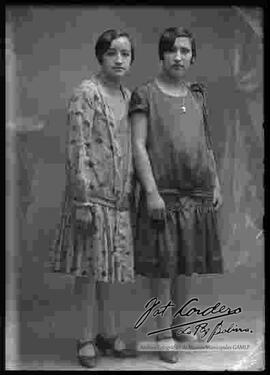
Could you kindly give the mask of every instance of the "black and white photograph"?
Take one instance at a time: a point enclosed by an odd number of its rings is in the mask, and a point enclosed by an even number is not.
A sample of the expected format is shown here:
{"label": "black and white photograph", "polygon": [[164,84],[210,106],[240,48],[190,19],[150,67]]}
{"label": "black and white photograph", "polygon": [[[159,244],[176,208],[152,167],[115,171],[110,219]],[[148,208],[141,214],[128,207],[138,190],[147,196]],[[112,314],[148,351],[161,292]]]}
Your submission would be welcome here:
{"label": "black and white photograph", "polygon": [[5,7],[6,199],[6,245],[5,370],[107,371],[118,370],[165,371],[261,371],[265,369],[265,272],[264,249],[264,34],[264,7],[254,6],[92,5],[73,4],[11,5]]}

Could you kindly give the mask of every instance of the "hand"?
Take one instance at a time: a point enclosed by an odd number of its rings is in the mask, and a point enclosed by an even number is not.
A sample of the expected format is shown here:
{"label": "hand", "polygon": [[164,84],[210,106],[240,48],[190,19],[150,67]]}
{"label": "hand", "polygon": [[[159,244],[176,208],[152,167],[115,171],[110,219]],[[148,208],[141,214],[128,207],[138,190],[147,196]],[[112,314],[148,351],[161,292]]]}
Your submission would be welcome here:
{"label": "hand", "polygon": [[218,210],[222,204],[223,202],[223,200],[220,189],[219,187],[215,187],[214,189],[213,198],[213,204],[215,208],[215,210]]}
{"label": "hand", "polygon": [[146,197],[147,197],[147,205],[148,213],[151,218],[156,221],[160,221],[165,219],[166,209],[165,203],[163,199],[161,197],[158,192],[153,192],[155,193],[148,193]]}
{"label": "hand", "polygon": [[85,230],[89,228],[92,222],[92,215],[90,207],[77,207],[76,210],[75,216],[77,229],[81,229]]}

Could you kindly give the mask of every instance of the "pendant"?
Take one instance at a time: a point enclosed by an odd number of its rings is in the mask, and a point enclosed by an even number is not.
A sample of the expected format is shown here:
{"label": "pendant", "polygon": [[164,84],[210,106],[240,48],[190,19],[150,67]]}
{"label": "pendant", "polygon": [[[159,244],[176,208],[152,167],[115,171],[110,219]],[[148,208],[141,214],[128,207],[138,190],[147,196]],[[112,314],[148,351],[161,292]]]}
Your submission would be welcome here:
{"label": "pendant", "polygon": [[181,106],[180,108],[183,113],[187,112],[186,111],[186,107],[185,106]]}

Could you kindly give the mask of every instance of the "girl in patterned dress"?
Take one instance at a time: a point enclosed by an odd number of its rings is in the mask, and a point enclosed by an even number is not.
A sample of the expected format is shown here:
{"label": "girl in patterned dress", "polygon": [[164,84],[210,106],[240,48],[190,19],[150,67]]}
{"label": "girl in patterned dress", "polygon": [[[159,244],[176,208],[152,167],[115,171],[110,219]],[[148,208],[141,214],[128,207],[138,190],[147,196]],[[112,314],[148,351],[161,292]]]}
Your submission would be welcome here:
{"label": "girl in patterned dress", "polygon": [[[134,48],[130,37],[127,33],[115,30],[107,30],[99,38],[95,47],[95,52],[101,68],[99,73],[82,82],[75,90],[68,107],[68,135],[66,151],[66,184],[65,197],[60,228],[56,244],[52,252],[53,271],[77,276],[75,281],[86,294],[86,298],[82,300],[82,318],[83,332],[77,344],[77,354],[79,362],[85,367],[95,367],[99,352],[109,349],[116,355],[124,357],[134,355],[133,351],[126,348],[124,343],[117,334],[116,323],[116,313],[105,306],[111,297],[109,293],[109,284],[114,284],[111,288],[115,287],[120,283],[134,282],[133,245],[131,214],[132,192],[132,176],[131,133],[127,114],[130,95],[129,91],[121,84],[122,79],[129,70],[134,58]],[[94,308],[97,297],[99,305],[99,316],[103,322],[103,331],[94,338]],[[96,286],[99,292],[96,297]]]}
{"label": "girl in patterned dress", "polygon": [[[137,215],[135,249],[135,273],[151,278],[154,295],[162,302],[170,301],[176,286],[175,279],[178,275],[207,274],[222,273],[222,255],[217,231],[216,212],[222,202],[221,193],[207,120],[204,86],[195,83],[191,84],[185,80],[186,73],[196,58],[195,40],[190,32],[182,28],[169,28],[162,34],[159,44],[159,55],[161,63],[161,72],[156,78],[139,87],[132,93],[129,112],[131,119],[133,149],[136,172],[142,187],[142,192]],[[170,328],[173,323],[173,316],[167,312],[164,316],[156,318],[159,330],[158,340],[167,340],[167,345],[175,345]],[[178,351],[160,351],[160,358],[168,362],[176,362],[178,358]]]}

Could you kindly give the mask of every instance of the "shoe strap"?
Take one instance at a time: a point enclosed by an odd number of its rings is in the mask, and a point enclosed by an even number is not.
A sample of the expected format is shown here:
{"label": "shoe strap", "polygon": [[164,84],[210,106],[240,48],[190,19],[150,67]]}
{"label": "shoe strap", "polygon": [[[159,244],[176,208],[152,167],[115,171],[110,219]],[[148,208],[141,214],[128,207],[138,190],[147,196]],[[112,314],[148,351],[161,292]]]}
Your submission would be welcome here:
{"label": "shoe strap", "polygon": [[94,349],[96,353],[96,348],[94,340],[78,340],[77,343],[77,347],[78,351],[79,351],[85,347],[89,345],[91,345],[95,348]]}
{"label": "shoe strap", "polygon": [[[106,349],[110,349],[118,351],[119,350],[115,348],[116,342],[118,340],[123,343],[126,348],[125,342],[121,339],[119,335],[118,335],[111,337],[105,337],[101,335],[98,336],[98,341],[102,341],[102,343]],[[122,350],[121,348],[120,351]]]}

